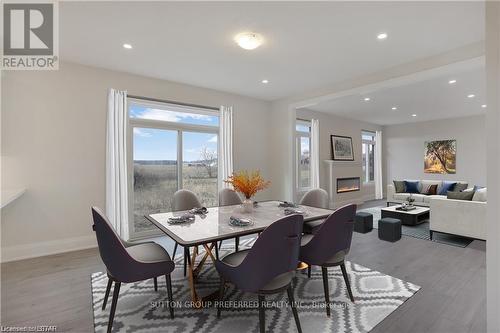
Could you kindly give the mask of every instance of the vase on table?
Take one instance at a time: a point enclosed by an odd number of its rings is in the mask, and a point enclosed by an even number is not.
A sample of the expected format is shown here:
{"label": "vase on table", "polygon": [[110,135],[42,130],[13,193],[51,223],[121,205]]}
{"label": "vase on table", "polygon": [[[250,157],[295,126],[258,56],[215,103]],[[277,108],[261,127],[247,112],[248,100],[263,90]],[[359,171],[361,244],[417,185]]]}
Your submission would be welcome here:
{"label": "vase on table", "polygon": [[243,210],[246,213],[252,213],[254,209],[254,204],[252,200],[248,198],[244,200],[242,204]]}

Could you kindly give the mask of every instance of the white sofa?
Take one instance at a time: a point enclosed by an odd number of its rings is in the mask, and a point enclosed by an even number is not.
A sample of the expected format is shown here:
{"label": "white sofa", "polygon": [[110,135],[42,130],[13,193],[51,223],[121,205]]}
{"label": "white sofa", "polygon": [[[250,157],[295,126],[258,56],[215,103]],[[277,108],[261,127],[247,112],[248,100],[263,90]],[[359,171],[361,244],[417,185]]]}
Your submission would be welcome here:
{"label": "white sofa", "polygon": [[[434,195],[412,194],[412,196],[415,200],[414,204],[421,206],[430,207],[430,228],[431,238],[433,232],[439,232],[457,235],[477,239],[486,240],[486,209],[487,205],[486,201],[474,201],[447,199],[446,195]],[[410,195],[409,193],[396,193],[395,188],[393,184],[387,184],[387,199],[388,205],[391,203],[405,203]],[[420,180],[420,191],[422,184],[429,183],[438,184],[438,194],[441,187],[442,181],[434,181]],[[467,183],[462,181],[456,181],[459,183]]]}

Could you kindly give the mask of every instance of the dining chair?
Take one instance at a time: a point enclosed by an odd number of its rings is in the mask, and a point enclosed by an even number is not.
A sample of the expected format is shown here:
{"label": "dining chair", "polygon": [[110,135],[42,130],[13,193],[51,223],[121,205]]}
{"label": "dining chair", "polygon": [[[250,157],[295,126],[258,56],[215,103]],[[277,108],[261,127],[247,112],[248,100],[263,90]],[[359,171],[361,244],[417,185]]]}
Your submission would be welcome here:
{"label": "dining chair", "polygon": [[[174,311],[172,305],[172,288],[170,275],[176,266],[165,249],[159,245],[153,242],[140,244],[126,247],[123,242],[100,209],[96,207],[92,207],[93,225],[93,230],[95,231],[100,255],[107,269],[108,285],[110,290],[112,282],[114,282],[114,287],[110,312],[107,329],[107,333],[111,332],[120,289],[122,283],[130,283],[158,277],[164,275],[166,279],[168,299],[168,305],[171,318],[174,318]],[[104,299],[104,305],[107,301],[109,292],[106,292]]]}
{"label": "dining chair", "polygon": [[300,251],[300,260],[308,264],[308,276],[310,277],[311,271],[310,269],[312,265],[321,266],[326,305],[327,316],[330,316],[330,311],[328,281],[328,267],[340,266],[347,289],[350,300],[354,303],[354,299],[345,265],[345,258],[350,249],[353,231],[356,208],[356,204],[351,204],[342,207],[331,214],[324,222],[314,234],[304,234],[302,237]]}
{"label": "dining chair", "polygon": [[[310,190],[306,192],[298,204],[320,208],[329,209],[329,196],[327,192],[323,189],[319,188],[315,188]],[[311,234],[315,232],[324,221],[324,219],[319,219],[321,220],[316,220],[312,221],[304,222],[304,233]]]}
{"label": "dining chair", "polygon": [[220,276],[219,298],[217,305],[217,317],[220,318],[225,286],[226,282],[231,283],[237,288],[245,292],[258,294],[260,333],[265,332],[265,295],[280,293],[286,289],[298,331],[302,332],[293,294],[292,279],[298,264],[298,260],[303,217],[297,214],[293,214],[282,218],[273,223],[262,232],[255,242],[252,248],[232,253],[214,263]]}
{"label": "dining chair", "polygon": [[[219,192],[219,206],[225,206],[238,205],[242,204],[242,201],[239,195],[233,189],[225,188],[220,191]],[[235,237],[235,251],[239,250],[239,236]],[[219,244],[219,249],[221,249],[223,240],[222,242],[221,240]]]}
{"label": "dining chair", "polygon": [[[172,211],[185,211],[189,210],[193,208],[201,208],[202,204],[194,192],[186,189],[180,189],[174,193],[172,201]],[[184,257],[183,270],[184,276],[186,276],[187,262],[189,255],[189,248],[184,248]],[[175,260],[175,256],[177,249],[179,243],[175,242],[172,258]]]}

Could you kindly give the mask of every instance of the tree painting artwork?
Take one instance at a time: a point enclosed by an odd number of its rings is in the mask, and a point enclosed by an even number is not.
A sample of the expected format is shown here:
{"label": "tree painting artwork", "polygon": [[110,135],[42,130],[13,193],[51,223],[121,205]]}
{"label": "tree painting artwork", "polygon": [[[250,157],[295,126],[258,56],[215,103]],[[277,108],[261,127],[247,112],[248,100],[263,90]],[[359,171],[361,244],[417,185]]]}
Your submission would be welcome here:
{"label": "tree painting artwork", "polygon": [[443,174],[456,174],[456,140],[441,140],[439,141],[431,141],[425,142],[424,171],[424,173]]}

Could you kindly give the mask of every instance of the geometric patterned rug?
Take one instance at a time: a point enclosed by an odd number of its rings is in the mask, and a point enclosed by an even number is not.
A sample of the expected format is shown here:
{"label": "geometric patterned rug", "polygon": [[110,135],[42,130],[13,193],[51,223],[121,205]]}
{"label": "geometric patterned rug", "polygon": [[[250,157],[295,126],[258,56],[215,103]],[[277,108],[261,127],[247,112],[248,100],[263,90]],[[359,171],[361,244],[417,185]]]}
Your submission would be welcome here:
{"label": "geometric patterned rug", "polygon": [[[469,238],[454,235],[434,232],[432,241],[435,242],[455,246],[464,248],[468,246],[473,240]],[[402,235],[408,236],[420,239],[431,241],[430,237],[429,228],[429,222],[428,220],[414,226],[402,225]],[[366,208],[358,211],[366,212],[373,215],[373,228],[378,230],[378,222],[381,217],[381,207],[374,207],[370,208]]]}
{"label": "geometric patterned rug", "polygon": [[[303,332],[368,332],[418,291],[421,287],[350,262],[345,262],[355,300],[354,304],[349,300],[341,272],[339,267],[329,268],[329,282],[331,306],[331,317],[327,317],[325,308],[321,269],[313,267],[311,279],[299,271],[293,283],[295,299]],[[216,319],[216,309],[210,306],[199,309],[192,308],[187,280],[183,275],[182,256],[177,256],[175,269],[172,276],[173,299],[175,303],[175,319],[170,319],[166,302],[168,297],[164,277],[158,278],[158,292],[154,291],[152,279],[137,283],[122,284],[114,320],[113,332],[247,332],[257,333],[259,325],[256,295],[242,293],[231,286],[225,293],[225,300],[235,302],[230,309],[223,309],[221,319]],[[291,309],[288,305],[286,291],[282,294],[267,295],[266,324],[266,332],[297,332]],[[91,280],[95,332],[105,332],[111,305],[112,290],[105,311],[101,310],[108,277],[102,272],[92,273]],[[202,295],[210,293],[218,289],[219,277],[211,262],[207,261],[197,283],[198,293]],[[231,251],[223,249],[220,256]]]}

